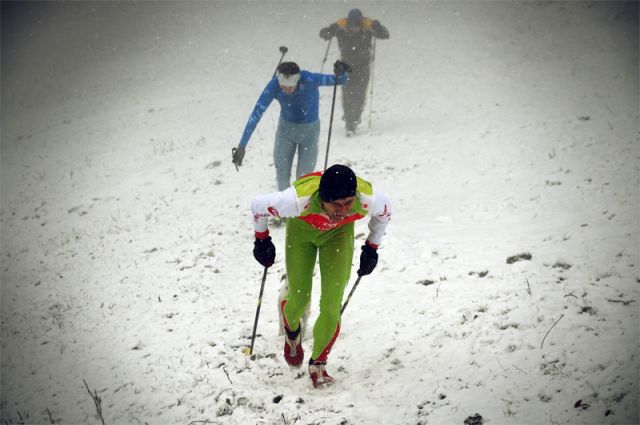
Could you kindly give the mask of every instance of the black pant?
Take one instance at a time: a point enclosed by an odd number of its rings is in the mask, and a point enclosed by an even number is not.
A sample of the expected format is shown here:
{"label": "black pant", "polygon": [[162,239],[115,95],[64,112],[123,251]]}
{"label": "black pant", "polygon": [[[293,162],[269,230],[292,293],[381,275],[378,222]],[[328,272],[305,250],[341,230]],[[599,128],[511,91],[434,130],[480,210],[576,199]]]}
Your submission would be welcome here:
{"label": "black pant", "polygon": [[349,80],[346,84],[342,86],[342,101],[344,114],[343,118],[347,129],[353,131],[360,122],[362,113],[365,107],[367,86],[368,86],[370,75],[369,62],[349,64],[352,64],[352,72],[350,73]]}

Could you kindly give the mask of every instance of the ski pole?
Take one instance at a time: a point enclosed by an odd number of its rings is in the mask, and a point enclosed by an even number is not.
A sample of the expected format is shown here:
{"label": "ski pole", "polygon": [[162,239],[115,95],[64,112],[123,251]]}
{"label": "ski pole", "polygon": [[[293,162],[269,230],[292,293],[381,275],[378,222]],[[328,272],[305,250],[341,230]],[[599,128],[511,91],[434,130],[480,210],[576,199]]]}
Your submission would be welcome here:
{"label": "ski pole", "polygon": [[374,73],[375,58],[376,42],[376,38],[373,38],[373,49],[370,66],[371,72],[370,92],[369,95],[369,111],[368,128],[371,128],[372,109],[373,95]]}
{"label": "ski pole", "polygon": [[330,145],[332,126],[334,112],[336,95],[337,87],[337,82],[338,76],[336,75],[333,89],[333,93],[331,110],[329,127],[328,134],[328,138],[325,159],[324,166],[324,170],[326,170],[328,162],[328,158]]}
{"label": "ski pole", "polygon": [[285,55],[288,51],[288,48],[285,46],[281,46],[280,45],[279,50],[282,54],[276,67],[272,76],[272,78],[275,77],[276,74],[279,66],[282,62],[283,59]]}
{"label": "ski pole", "polygon": [[323,71],[324,66],[326,62],[330,48],[333,38],[333,37],[329,39],[328,43],[323,60],[321,66],[321,68],[320,73],[324,72]]}
{"label": "ski pole", "polygon": [[348,304],[352,296],[362,277],[362,276],[359,275],[351,290],[346,299],[342,307],[340,312],[341,314],[342,315]]}
{"label": "ski pole", "polygon": [[248,349],[248,353],[245,348],[245,351],[250,357],[252,355],[256,334],[257,327],[260,311],[264,288],[266,280],[268,267],[265,267],[264,270],[262,280],[257,306],[254,322],[252,335],[250,348]]}
{"label": "ski pole", "polygon": [[[279,65],[281,64],[283,59],[285,55],[288,51],[288,48],[285,46],[281,46],[280,45],[279,50],[282,54],[280,58],[272,76],[272,80],[274,78],[278,70]],[[272,124],[272,128],[273,128],[275,132],[275,124],[273,119],[273,115],[270,115]]]}

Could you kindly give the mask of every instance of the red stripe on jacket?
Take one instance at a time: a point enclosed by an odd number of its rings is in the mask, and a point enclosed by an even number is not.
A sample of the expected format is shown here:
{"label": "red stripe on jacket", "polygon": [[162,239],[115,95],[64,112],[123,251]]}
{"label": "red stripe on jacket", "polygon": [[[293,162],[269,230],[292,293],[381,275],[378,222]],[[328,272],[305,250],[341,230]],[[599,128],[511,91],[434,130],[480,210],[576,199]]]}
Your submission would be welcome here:
{"label": "red stripe on jacket", "polygon": [[316,228],[322,231],[330,230],[334,228],[339,227],[351,222],[364,218],[366,216],[356,213],[351,215],[345,218],[338,222],[331,222],[327,216],[319,214],[312,214],[297,217],[302,220]]}

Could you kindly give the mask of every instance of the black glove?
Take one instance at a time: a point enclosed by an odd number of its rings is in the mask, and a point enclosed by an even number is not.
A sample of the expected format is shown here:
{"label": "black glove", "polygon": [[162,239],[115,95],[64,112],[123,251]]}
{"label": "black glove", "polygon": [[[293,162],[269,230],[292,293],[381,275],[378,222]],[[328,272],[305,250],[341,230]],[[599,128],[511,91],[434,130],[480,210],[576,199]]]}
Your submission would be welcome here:
{"label": "black glove", "polygon": [[324,28],[320,30],[319,34],[320,38],[321,38],[326,41],[330,40],[333,36],[333,34],[331,34],[330,28]]}
{"label": "black glove", "polygon": [[242,164],[242,163],[245,153],[245,148],[243,147],[238,146],[237,148],[233,148],[232,151],[232,162],[237,166],[243,165]]}
{"label": "black glove", "polygon": [[337,76],[343,75],[346,72],[350,73],[351,71],[351,67],[346,63],[339,60],[337,60],[334,64],[334,74]]}
{"label": "black glove", "polygon": [[273,265],[274,261],[275,261],[276,251],[275,247],[271,240],[270,236],[265,237],[267,238],[262,239],[256,238],[254,242],[254,246],[253,253],[254,257],[259,263],[265,267],[269,267]]}
{"label": "black glove", "polygon": [[321,29],[319,33],[320,38],[327,41],[331,39],[335,35],[338,28],[338,25],[335,23],[328,27]]}
{"label": "black glove", "polygon": [[377,248],[375,248],[366,242],[362,247],[362,252],[360,258],[360,266],[357,272],[358,276],[364,276],[370,274],[374,270],[376,266],[378,261],[378,257]]}

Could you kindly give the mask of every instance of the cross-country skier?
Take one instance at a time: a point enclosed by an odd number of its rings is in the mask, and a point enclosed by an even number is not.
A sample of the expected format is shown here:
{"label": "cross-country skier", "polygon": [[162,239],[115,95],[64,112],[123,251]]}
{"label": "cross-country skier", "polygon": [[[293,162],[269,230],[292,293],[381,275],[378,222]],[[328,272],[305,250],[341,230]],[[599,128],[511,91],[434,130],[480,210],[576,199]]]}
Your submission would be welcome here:
{"label": "cross-country skier", "polygon": [[294,156],[297,149],[298,155],[296,178],[314,171],[317,159],[320,127],[319,114],[319,87],[344,84],[348,79],[350,68],[345,62],[337,61],[334,65],[334,75],[314,73],[303,70],[294,62],[284,62],[279,65],[275,76],[266,86],[259,98],[249,118],[237,148],[233,152],[232,162],[238,166],[242,164],[246,147],[263,114],[275,98],[281,105],[280,116],[276,132],[273,154],[278,190],[284,190],[289,186]]}
{"label": "cross-country skier", "polygon": [[316,388],[333,382],[333,378],[326,372],[325,367],[329,353],[340,332],[340,311],[344,290],[350,277],[354,246],[354,222],[369,215],[369,234],[361,249],[360,264],[357,272],[359,276],[369,275],[376,266],[378,259],[377,251],[391,216],[391,206],[389,198],[378,188],[358,176],[347,166],[336,164],[324,171],[308,174],[295,181],[292,186],[283,191],[256,196],[251,205],[255,234],[253,254],[257,261],[265,267],[270,267],[275,261],[276,249],[270,238],[267,222],[269,217],[286,217],[285,257],[289,288],[287,295],[280,304],[285,333],[284,358],[291,367],[300,367],[304,358],[301,336],[300,319],[311,299],[313,274],[317,256],[320,264],[321,288],[319,314],[313,328],[313,348],[308,362],[311,381]]}
{"label": "cross-country skier", "polygon": [[355,134],[356,128],[360,122],[366,99],[366,92],[370,77],[373,54],[372,42],[373,38],[384,39],[389,39],[389,31],[379,21],[364,17],[360,9],[355,8],[349,11],[347,18],[340,19],[329,26],[320,30],[319,36],[325,40],[329,40],[333,37],[337,38],[341,54],[341,60],[345,61],[351,65],[353,70],[348,82],[342,88],[342,102],[347,137]]}

